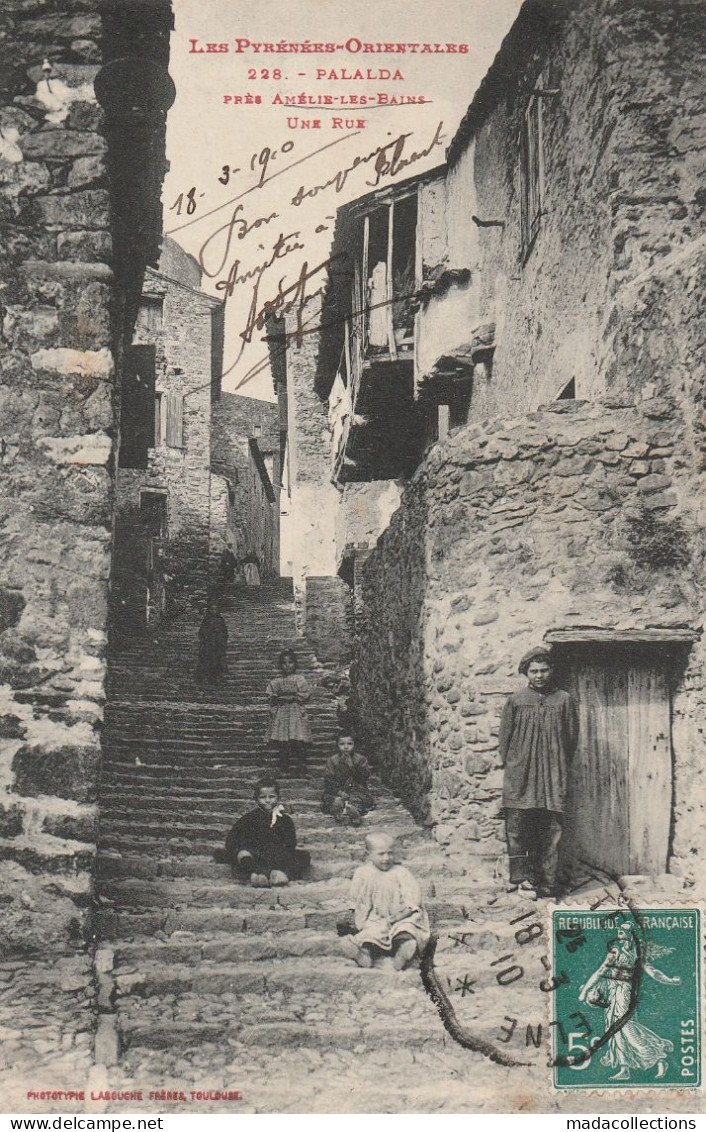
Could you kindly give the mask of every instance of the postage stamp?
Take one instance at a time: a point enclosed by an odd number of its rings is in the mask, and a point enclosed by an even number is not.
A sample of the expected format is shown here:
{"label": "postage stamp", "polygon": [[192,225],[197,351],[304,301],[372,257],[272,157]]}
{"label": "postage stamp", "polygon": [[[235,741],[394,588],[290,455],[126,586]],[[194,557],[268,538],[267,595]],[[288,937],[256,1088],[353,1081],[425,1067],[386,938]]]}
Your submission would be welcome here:
{"label": "postage stamp", "polygon": [[554,910],[552,917],[554,993],[553,1043],[554,1085],[560,1089],[698,1087],[701,1082],[701,913],[696,909],[649,908],[587,911],[572,909]]}

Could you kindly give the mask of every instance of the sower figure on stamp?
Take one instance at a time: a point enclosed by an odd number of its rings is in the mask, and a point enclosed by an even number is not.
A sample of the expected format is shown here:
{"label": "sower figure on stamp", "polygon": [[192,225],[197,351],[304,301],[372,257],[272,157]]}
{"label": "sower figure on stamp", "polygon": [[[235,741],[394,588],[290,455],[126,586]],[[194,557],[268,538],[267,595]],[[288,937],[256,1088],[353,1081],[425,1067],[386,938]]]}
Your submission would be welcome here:
{"label": "sower figure on stamp", "polygon": [[[638,948],[635,930],[631,923],[623,922],[618,929],[617,939],[610,941],[606,960],[589,978],[580,989],[579,1000],[605,1010],[605,1032],[617,1027],[607,1043],[605,1051],[600,1058],[601,1064],[617,1071],[610,1080],[630,1080],[630,1070],[647,1070],[656,1066],[655,1079],[661,1079],[667,1073],[668,1055],[674,1051],[674,1042],[660,1036],[634,1018],[635,970],[638,963]],[[681,981],[680,976],[668,976],[653,965],[652,959],[673,949],[656,947],[648,943],[642,963],[642,973],[658,983],[677,986]]]}
{"label": "sower figure on stamp", "polygon": [[568,790],[569,765],[578,742],[578,713],[576,703],[569,693],[555,687],[550,651],[539,646],[524,654],[518,670],[528,678],[528,688],[509,696],[503,709],[500,727],[499,748],[504,771],[503,801],[510,868],[509,891],[522,890],[546,897],[554,895],[557,889],[558,852],[562,833],[562,821]]}

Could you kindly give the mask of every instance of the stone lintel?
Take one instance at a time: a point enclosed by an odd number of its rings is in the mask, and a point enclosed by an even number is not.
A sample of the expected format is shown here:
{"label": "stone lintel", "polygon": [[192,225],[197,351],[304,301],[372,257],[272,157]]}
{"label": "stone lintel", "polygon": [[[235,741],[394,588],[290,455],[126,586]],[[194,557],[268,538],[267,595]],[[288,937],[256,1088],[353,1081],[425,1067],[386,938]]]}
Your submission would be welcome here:
{"label": "stone lintel", "polygon": [[545,633],[544,640],[549,644],[606,643],[647,643],[692,644],[698,640],[700,635],[699,631],[683,628],[652,628],[629,630],[618,630],[595,628],[578,629],[550,630]]}

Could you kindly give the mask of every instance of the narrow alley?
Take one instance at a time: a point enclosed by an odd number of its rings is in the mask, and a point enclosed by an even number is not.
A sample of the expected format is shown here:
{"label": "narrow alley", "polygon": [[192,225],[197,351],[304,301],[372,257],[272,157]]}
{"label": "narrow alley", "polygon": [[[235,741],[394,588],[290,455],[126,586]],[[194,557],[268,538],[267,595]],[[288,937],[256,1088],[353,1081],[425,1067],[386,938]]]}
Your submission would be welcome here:
{"label": "narrow alley", "polygon": [[[449,1083],[488,1063],[452,1041],[422,986],[418,966],[401,974],[390,969],[360,970],[339,953],[335,924],[346,910],[349,878],[362,857],[365,831],[380,828],[398,838],[404,860],[423,881],[441,955],[458,947],[453,937],[473,926],[463,873],[385,788],[376,783],[377,806],[360,830],[335,826],[320,810],[320,771],[335,739],[335,702],[320,682],[325,673],[295,630],[291,591],[281,582],[257,589],[222,586],[220,600],[229,631],[229,675],[217,691],[200,689],[193,678],[198,617],[184,616],[150,640],[134,640],[114,655],[105,733],[106,762],[102,781],[97,970],[115,985],[104,991],[96,1061],[110,1061],[111,1029],[120,1046],[120,1065],[108,1066],[110,1089],[166,1090],[239,1091],[248,1111],[378,1111],[445,1111]],[[283,796],[296,820],[301,844],[313,854],[312,877],[282,890],[256,890],[232,881],[228,867],[212,860],[230,825],[248,806],[257,777],[275,771],[274,757],[263,750],[267,711],[265,688],[282,647],[293,647],[314,691],[310,708],[314,739],[309,778],[281,780]],[[147,1109],[181,1111],[185,1102],[161,1100]],[[469,963],[451,964],[459,985]],[[222,1101],[201,1101],[204,1110],[223,1111]],[[497,938],[486,931],[479,951]],[[492,1014],[483,1028],[491,1038]]]}

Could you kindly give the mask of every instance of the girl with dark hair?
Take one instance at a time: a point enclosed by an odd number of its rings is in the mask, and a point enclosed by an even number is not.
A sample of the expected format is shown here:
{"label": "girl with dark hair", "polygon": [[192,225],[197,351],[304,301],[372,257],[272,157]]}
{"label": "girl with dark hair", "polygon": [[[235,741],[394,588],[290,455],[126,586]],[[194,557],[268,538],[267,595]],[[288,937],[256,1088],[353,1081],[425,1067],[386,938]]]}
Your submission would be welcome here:
{"label": "girl with dark hair", "polygon": [[311,694],[305,677],[297,672],[297,659],[293,650],[284,650],[277,659],[281,675],[275,678],[268,684],[266,692],[272,712],[272,718],[267,740],[277,749],[282,773],[291,770],[293,764],[295,769],[305,772],[308,748],[311,742],[311,731],[305,706]]}

